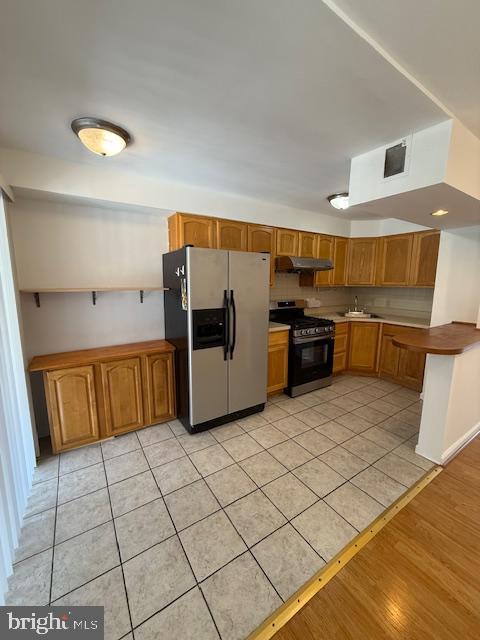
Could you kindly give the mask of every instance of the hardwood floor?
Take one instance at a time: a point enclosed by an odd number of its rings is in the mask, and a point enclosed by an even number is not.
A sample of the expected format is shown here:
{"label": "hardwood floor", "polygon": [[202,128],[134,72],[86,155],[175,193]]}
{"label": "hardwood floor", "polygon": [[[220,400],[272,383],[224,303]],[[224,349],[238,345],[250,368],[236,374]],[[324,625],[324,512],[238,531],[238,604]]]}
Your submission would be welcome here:
{"label": "hardwood floor", "polygon": [[293,618],[274,636],[275,640],[372,640],[376,639],[431,640],[477,640],[480,636],[480,437],[465,449],[365,547]]}

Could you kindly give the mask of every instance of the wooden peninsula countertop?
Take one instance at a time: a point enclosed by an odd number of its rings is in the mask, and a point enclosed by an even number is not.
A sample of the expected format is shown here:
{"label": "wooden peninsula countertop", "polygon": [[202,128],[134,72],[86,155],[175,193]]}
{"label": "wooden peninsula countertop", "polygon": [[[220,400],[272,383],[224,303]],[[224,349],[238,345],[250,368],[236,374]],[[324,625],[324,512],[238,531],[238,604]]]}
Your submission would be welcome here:
{"label": "wooden peninsula countertop", "polygon": [[105,360],[121,358],[143,354],[154,353],[166,353],[175,351],[175,347],[165,340],[153,340],[141,342],[88,349],[39,356],[35,356],[30,362],[28,369],[29,372],[34,372],[51,370],[86,365]]}
{"label": "wooden peninsula countertop", "polygon": [[480,331],[473,323],[453,322],[451,324],[443,325],[410,333],[408,332],[393,337],[393,344],[398,347],[417,352],[441,355],[457,355],[477,346],[480,346]]}

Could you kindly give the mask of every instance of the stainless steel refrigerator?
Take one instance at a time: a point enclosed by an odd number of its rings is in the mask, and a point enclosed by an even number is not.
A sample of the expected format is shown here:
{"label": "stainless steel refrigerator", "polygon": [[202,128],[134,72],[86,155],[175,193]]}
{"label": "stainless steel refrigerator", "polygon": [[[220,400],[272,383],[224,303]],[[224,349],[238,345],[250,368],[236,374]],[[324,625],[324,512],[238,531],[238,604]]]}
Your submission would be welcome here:
{"label": "stainless steel refrigerator", "polygon": [[270,255],[261,253],[205,249],[187,246],[182,249],[163,255],[164,295],[165,309],[165,338],[176,346],[177,416],[191,433],[237,419],[262,410],[266,401],[267,371]]}

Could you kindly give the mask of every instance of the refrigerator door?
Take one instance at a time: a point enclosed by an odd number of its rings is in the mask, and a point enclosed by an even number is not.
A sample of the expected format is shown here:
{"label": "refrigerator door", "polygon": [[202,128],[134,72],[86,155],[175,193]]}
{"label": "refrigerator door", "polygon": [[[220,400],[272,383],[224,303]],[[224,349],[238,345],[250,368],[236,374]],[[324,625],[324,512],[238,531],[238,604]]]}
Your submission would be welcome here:
{"label": "refrigerator door", "polygon": [[228,289],[228,252],[224,251],[187,247],[188,336],[189,372],[189,388],[190,422],[192,426],[226,415],[228,411],[228,360],[224,360],[224,350],[222,346],[216,346],[209,348],[193,348],[193,322],[192,311],[202,309],[221,309],[224,305],[224,291]]}
{"label": "refrigerator door", "polygon": [[269,296],[270,258],[268,254],[231,251],[229,255],[229,288],[231,292],[231,320],[230,341],[233,352],[229,361],[228,392],[230,413],[251,407],[266,402],[268,342]]}

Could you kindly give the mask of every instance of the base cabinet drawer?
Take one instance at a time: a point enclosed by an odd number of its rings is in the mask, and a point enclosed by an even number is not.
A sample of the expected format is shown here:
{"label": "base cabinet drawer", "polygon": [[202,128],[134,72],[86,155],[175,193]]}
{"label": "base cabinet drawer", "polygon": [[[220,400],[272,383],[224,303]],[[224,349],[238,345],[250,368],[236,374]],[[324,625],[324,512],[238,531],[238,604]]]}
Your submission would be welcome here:
{"label": "base cabinet drawer", "polygon": [[53,450],[55,453],[64,450],[94,442],[99,439],[99,422],[97,408],[97,398],[95,388],[94,366],[83,366],[44,372],[44,379]]}
{"label": "base cabinet drawer", "polygon": [[288,331],[274,332],[269,334],[268,355],[268,371],[267,394],[272,394],[280,392],[287,386],[288,382]]}

